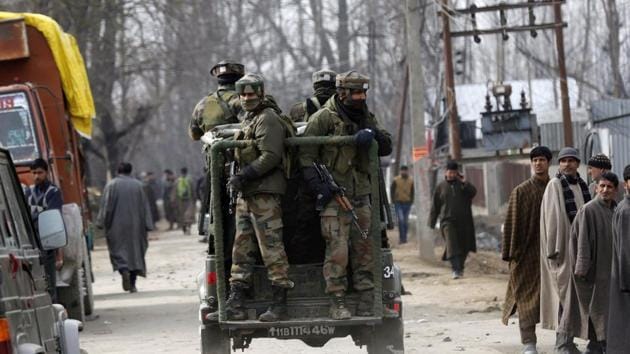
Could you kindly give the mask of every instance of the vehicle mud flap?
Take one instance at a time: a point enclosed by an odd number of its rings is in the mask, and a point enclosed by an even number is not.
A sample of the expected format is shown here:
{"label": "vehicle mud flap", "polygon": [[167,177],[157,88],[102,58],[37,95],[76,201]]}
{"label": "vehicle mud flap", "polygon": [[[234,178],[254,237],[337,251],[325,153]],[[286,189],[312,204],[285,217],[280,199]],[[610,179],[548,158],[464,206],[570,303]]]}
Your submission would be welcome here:
{"label": "vehicle mud flap", "polygon": [[404,354],[404,326],[402,316],[395,318],[384,318],[382,324],[376,326],[374,331],[367,342],[367,350],[368,354]]}
{"label": "vehicle mud flap", "polygon": [[226,331],[221,330],[218,325],[200,325],[201,349],[201,354],[228,354],[231,352],[230,343],[230,339]]}

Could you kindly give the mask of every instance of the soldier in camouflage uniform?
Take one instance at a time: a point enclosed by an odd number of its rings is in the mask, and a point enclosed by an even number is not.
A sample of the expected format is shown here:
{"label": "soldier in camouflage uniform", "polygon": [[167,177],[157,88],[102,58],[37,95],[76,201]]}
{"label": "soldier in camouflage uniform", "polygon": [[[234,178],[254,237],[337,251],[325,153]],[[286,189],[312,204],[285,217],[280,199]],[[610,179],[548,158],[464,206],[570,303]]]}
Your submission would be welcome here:
{"label": "soldier in camouflage uniform", "polygon": [[303,102],[299,102],[293,105],[290,111],[289,115],[294,122],[307,122],[309,118],[323,106],[331,96],[335,94],[335,79],[337,74],[333,71],[325,69],[312,73],[312,80],[314,95]]}
{"label": "soldier in camouflage uniform", "polygon": [[317,209],[321,210],[321,230],[326,243],[326,252],[323,272],[326,282],[326,291],[331,297],[330,316],[334,319],[349,319],[352,313],[346,308],[344,297],[347,290],[347,267],[349,258],[352,265],[354,288],[360,295],[356,316],[371,316],[374,301],[373,290],[374,285],[372,239],[362,239],[358,232],[351,232],[351,217],[332,199],[333,192],[328,185],[322,183],[312,165],[315,160],[325,164],[339,186],[345,188],[346,193],[356,210],[361,228],[368,231],[371,222],[370,187],[370,178],[378,178],[369,174],[369,146],[376,140],[379,156],[389,155],[392,150],[391,135],[380,127],[375,117],[368,109],[366,102],[366,92],[369,86],[369,78],[354,71],[337,75],[336,81],[337,93],[316,113],[309,119],[304,136],[341,136],[354,135],[355,145],[338,146],[328,145],[302,147],[300,151],[300,163],[304,177],[317,195]]}
{"label": "soldier in camouflage uniform", "polygon": [[236,89],[244,112],[241,131],[235,136],[235,140],[255,140],[255,144],[235,150],[235,157],[239,164],[241,170],[230,178],[229,184],[239,192],[236,208],[236,234],[233,248],[231,276],[230,281],[231,289],[227,304],[228,319],[243,320],[247,317],[243,302],[244,296],[251,286],[251,279],[258,249],[268,272],[268,277],[272,284],[273,303],[258,319],[262,321],[277,321],[287,316],[286,302],[287,290],[293,287],[293,283],[288,279],[288,263],[282,239],[283,224],[280,200],[286,189],[286,181],[282,166],[282,158],[284,150],[285,127],[281,121],[278,106],[264,97],[264,80],[258,75],[248,74],[236,82]]}
{"label": "soldier in camouflage uniform", "polygon": [[221,61],[209,71],[212,76],[217,78],[218,84],[217,90],[212,92],[202,99],[196,106],[193,112],[189,127],[189,135],[194,140],[199,140],[202,135],[217,125],[234,123],[238,123],[237,117],[241,109],[239,99],[234,87],[235,82],[244,75],[244,65],[231,61]]}

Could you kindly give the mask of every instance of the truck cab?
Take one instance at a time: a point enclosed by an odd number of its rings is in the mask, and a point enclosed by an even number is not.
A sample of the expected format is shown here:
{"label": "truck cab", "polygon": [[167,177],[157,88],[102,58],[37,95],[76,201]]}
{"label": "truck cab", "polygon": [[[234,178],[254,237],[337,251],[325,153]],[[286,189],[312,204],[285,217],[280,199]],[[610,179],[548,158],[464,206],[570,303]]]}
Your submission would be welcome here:
{"label": "truck cab", "polygon": [[37,158],[43,158],[50,166],[49,175],[52,182],[60,188],[64,201],[63,216],[68,229],[68,244],[64,249],[64,265],[57,277],[59,301],[65,306],[71,318],[83,321],[93,308],[92,289],[92,274],[86,237],[91,224],[84,175],[84,162],[80,144],[80,136],[89,137],[94,110],[94,106],[83,62],[73,37],[63,31],[55,21],[43,15],[0,12],[0,115],[0,146],[11,153],[21,183],[27,188],[34,183],[29,165]]}
{"label": "truck cab", "polygon": [[[229,286],[228,281],[229,265],[225,258],[230,254],[232,241],[229,221],[224,217],[212,217],[208,230],[209,244],[204,270],[199,277],[201,353],[216,353],[226,354],[232,350],[248,348],[256,338],[297,339],[312,347],[322,347],[332,338],[350,336],[356,345],[367,348],[368,353],[404,353],[403,305],[401,298],[401,270],[394,264],[391,250],[381,241],[385,226],[381,221],[382,208],[372,207],[372,221],[368,236],[372,241],[374,257],[374,300],[373,316],[367,317],[354,316],[358,295],[349,288],[345,301],[353,316],[350,320],[334,320],[327,316],[331,298],[325,293],[325,284],[322,272],[323,253],[305,244],[308,261],[302,261],[290,253],[294,251],[287,246],[287,238],[316,241],[318,236],[310,237],[296,234],[295,222],[289,222],[294,210],[305,206],[283,201],[283,236],[290,265],[289,276],[296,286],[288,292],[287,301],[289,320],[274,322],[261,322],[257,318],[271,304],[272,298],[271,284],[267,278],[266,268],[261,264],[256,265],[252,279],[253,293],[246,302],[248,319],[243,321],[229,320],[226,315],[225,304]],[[201,139],[210,146],[208,163],[211,176],[211,215],[224,215],[225,196],[221,195],[225,189],[221,186],[227,179],[225,175],[225,151],[237,147],[246,147],[252,141],[234,141],[227,138],[233,129],[226,129],[227,134],[221,134],[221,127],[216,127],[215,138]],[[288,147],[297,147],[307,144],[353,144],[353,137],[296,137],[285,140]],[[371,202],[373,206],[381,205],[378,180],[379,164],[376,144],[372,144],[370,152],[370,170],[372,175]],[[301,177],[288,181],[289,186],[303,184]],[[295,200],[295,194],[287,192],[289,199]]]}
{"label": "truck cab", "polygon": [[78,333],[81,326],[79,321],[68,319],[65,309],[61,305],[53,304],[47,290],[44,267],[40,261],[42,252],[66,245],[67,237],[61,213],[57,210],[49,210],[40,214],[39,225],[40,235],[37,235],[23,194],[23,190],[16,174],[15,167],[7,150],[0,149],[0,353],[80,353]]}

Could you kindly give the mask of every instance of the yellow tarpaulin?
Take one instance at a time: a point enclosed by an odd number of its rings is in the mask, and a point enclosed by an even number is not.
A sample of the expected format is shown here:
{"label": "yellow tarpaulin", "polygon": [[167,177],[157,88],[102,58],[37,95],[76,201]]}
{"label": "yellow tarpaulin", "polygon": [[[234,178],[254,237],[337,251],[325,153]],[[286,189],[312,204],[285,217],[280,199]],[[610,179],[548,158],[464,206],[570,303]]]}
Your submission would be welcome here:
{"label": "yellow tarpaulin", "polygon": [[84,62],[75,39],[72,35],[65,33],[57,23],[50,17],[39,14],[0,12],[0,20],[16,18],[24,18],[24,22],[40,31],[46,39],[52,52],[57,67],[60,73],[63,91],[67,101],[72,123],[79,134],[87,138],[92,136],[92,121],[95,116],[95,108]]}

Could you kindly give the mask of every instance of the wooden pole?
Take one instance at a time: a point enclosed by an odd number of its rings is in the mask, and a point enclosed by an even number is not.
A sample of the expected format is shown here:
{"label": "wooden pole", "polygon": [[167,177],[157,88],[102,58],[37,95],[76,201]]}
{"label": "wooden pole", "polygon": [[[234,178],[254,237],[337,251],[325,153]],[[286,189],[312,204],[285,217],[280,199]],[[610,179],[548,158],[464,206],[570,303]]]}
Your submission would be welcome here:
{"label": "wooden pole", "polygon": [[[563,27],[558,25],[555,29],[555,33],[558,62],[558,68],[560,79],[560,87],[564,137],[564,146],[574,146],[573,133],[571,119],[570,105],[568,89],[567,73],[566,73],[564,44],[563,35]],[[561,4],[557,2],[554,6],[554,19],[556,24],[562,24],[562,19]]]}
{"label": "wooden pole", "polygon": [[443,24],[443,35],[445,62],[445,75],[446,97],[447,108],[449,115],[449,150],[451,159],[457,160],[461,160],[461,146],[460,141],[459,118],[456,104],[454,76],[452,58],[452,47],[450,25],[450,15],[448,12],[448,0],[442,0],[442,7],[441,12]]}
{"label": "wooden pole", "polygon": [[398,174],[401,162],[401,154],[403,141],[405,121],[408,90],[409,80],[409,69],[407,64],[405,62],[404,68],[405,72],[404,76],[402,92],[402,96],[400,98],[400,104],[398,108],[398,119],[399,117],[397,139],[395,155],[394,174]]}

